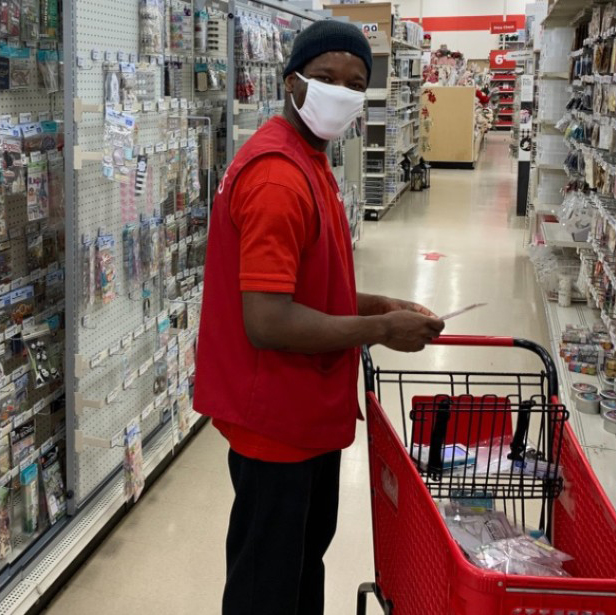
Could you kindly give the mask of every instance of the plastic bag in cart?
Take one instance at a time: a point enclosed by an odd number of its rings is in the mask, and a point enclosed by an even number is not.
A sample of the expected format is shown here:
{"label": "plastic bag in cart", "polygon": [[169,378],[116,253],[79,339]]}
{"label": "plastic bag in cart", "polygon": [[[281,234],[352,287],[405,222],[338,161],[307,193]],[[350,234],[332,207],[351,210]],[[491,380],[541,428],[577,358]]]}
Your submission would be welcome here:
{"label": "plastic bag in cart", "polygon": [[572,557],[554,548],[546,541],[542,539],[537,540],[526,535],[494,541],[477,548],[471,559],[477,565],[484,568],[500,571],[507,574],[539,576],[548,576],[567,577],[571,576],[561,567],[565,561],[572,561]]}

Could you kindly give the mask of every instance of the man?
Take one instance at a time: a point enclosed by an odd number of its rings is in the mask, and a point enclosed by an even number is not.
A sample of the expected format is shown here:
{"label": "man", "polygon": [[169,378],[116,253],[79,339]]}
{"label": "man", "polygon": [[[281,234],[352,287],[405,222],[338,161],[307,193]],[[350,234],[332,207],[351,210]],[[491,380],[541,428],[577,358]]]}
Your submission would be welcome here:
{"label": "man", "polygon": [[221,183],[215,202],[207,256],[203,309],[197,363],[195,410],[210,416],[230,444],[229,464],[235,495],[227,539],[227,577],[222,610],[224,615],[322,615],[324,600],[324,555],[336,530],[341,449],[352,444],[359,412],[357,398],[358,348],[364,344],[382,344],[401,351],[419,351],[442,331],[444,323],[423,307],[408,302],[356,293],[349,228],[339,193],[325,154],[328,140],[342,135],[362,110],[372,67],[372,54],[365,36],[354,25],[320,20],[298,35],[284,75],[286,98],[283,116],[271,120],[239,151]]}

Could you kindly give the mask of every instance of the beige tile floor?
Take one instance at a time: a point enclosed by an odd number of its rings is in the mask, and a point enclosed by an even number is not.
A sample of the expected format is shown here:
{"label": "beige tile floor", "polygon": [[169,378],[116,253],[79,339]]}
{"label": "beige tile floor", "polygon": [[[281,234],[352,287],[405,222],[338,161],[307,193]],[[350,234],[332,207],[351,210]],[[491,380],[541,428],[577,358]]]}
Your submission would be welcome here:
{"label": "beige tile floor", "polygon": [[[406,195],[399,206],[378,223],[366,223],[364,236],[355,253],[359,289],[369,292],[388,294],[423,302],[440,315],[479,300],[490,305],[449,322],[447,333],[516,335],[547,343],[545,319],[532,272],[523,248],[523,226],[513,215],[516,191],[516,164],[507,157],[507,136],[492,134],[476,170],[433,170],[431,190]],[[88,561],[49,608],[50,615],[114,614],[217,615],[224,582],[224,539],[232,492],[226,469],[226,443],[209,425],[197,436],[182,455]],[[339,531],[327,557],[327,614],[344,615],[354,613],[357,585],[373,578],[367,456],[364,424],[359,424],[357,441],[343,456]],[[492,351],[434,348],[412,357],[375,349],[376,362],[389,368],[419,367],[430,369],[503,369],[510,371],[539,368],[537,362],[522,351]],[[426,261],[422,255],[435,250],[446,256],[439,261]],[[398,424],[398,408],[394,402],[388,409]],[[374,602],[370,604],[371,615],[381,612]]]}

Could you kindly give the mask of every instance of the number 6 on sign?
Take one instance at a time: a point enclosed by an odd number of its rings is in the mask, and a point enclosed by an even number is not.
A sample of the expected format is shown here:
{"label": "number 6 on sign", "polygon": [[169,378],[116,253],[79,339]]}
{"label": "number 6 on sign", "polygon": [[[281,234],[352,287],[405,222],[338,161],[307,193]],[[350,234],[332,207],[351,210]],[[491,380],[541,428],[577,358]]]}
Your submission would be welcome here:
{"label": "number 6 on sign", "polygon": [[506,59],[507,50],[494,50],[490,52],[490,68],[507,69],[516,69],[516,62]]}

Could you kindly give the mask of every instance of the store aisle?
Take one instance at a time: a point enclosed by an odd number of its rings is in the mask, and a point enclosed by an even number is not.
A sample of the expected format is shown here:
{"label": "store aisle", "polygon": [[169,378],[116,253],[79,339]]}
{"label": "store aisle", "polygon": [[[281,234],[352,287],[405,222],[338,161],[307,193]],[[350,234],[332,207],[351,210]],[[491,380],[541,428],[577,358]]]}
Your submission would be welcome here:
{"label": "store aisle", "polygon": [[[517,335],[546,343],[543,308],[523,246],[523,225],[511,215],[515,205],[516,180],[515,165],[508,157],[508,136],[491,134],[476,171],[433,170],[431,190],[405,195],[402,203],[379,223],[367,223],[356,253],[356,266],[360,290],[414,299],[443,314],[477,301],[487,301],[488,306],[449,321],[446,333]],[[232,493],[226,469],[226,443],[210,425],[201,432],[168,471],[103,544],[47,611],[53,615],[147,613],[151,615],[218,615],[224,579],[224,540]],[[328,556],[327,614],[342,615],[354,613],[357,584],[373,579],[367,456],[364,425],[360,423],[356,443],[344,454],[338,534]],[[376,348],[374,356],[383,367],[420,366],[427,369],[461,369],[502,368],[510,371],[539,368],[538,362],[522,351],[492,351],[434,348],[414,356],[403,356]],[[399,408],[393,403],[387,407],[397,425]],[[425,260],[426,253],[442,253],[440,260]],[[370,614],[380,612],[372,602]]]}

